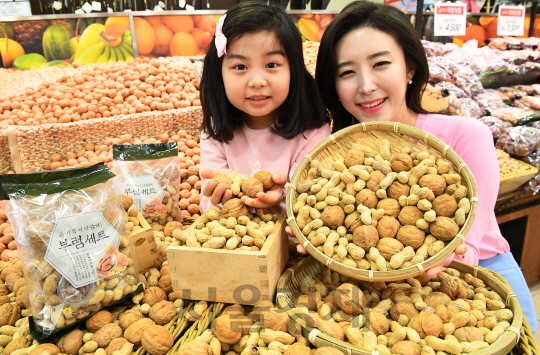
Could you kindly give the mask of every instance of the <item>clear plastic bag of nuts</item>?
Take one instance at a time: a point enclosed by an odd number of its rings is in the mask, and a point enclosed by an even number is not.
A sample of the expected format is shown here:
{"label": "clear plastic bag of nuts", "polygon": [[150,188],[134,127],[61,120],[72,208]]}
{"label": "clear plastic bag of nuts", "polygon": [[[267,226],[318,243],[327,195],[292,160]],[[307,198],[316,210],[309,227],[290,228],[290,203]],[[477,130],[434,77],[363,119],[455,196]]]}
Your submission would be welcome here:
{"label": "clear plastic bag of nuts", "polygon": [[167,143],[132,145],[113,145],[113,172],[117,175],[121,193],[128,195],[133,198],[133,205],[127,215],[136,216],[140,212],[152,226],[154,230],[163,231],[168,223],[174,222],[181,223],[183,219],[179,209],[180,169],[177,142]]}
{"label": "clear plastic bag of nuts", "polygon": [[36,330],[45,337],[79,321],[107,305],[123,299],[137,289],[136,274],[125,234],[127,222],[113,174],[105,164],[101,163],[89,167],[24,174],[4,175],[0,178],[5,198],[9,196],[11,207],[7,211],[11,224],[17,225],[15,238],[23,266],[27,295]]}

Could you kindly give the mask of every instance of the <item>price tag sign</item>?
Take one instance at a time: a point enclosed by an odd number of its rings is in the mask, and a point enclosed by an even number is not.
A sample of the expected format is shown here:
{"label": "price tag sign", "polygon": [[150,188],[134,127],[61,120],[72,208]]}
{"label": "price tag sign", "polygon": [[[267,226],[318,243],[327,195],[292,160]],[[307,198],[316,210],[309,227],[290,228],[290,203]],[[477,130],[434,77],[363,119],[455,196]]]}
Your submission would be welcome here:
{"label": "price tag sign", "polygon": [[76,14],[83,14],[85,13],[83,9],[77,9],[73,12]]}
{"label": "price tag sign", "polygon": [[166,5],[163,1],[159,1],[158,5],[163,9],[167,8],[166,7]]}
{"label": "price tag sign", "polygon": [[0,13],[4,16],[32,16],[32,13],[29,1],[12,1],[0,0]]}
{"label": "price tag sign", "polygon": [[523,6],[505,6],[501,5],[499,8],[498,20],[497,35],[502,36],[520,36],[524,35],[525,9]]}
{"label": "price tag sign", "polygon": [[84,2],[86,3],[82,6],[83,11],[87,13],[91,13],[93,8],[92,5],[91,6],[88,2]]}
{"label": "price tag sign", "polygon": [[194,11],[195,9],[195,7],[191,5],[186,5],[185,9],[189,11]]}
{"label": "price tag sign", "polygon": [[95,1],[93,2],[92,3],[92,9],[95,11],[100,12],[102,10],[102,6],[100,2]]}
{"label": "price tag sign", "polygon": [[184,0],[179,0],[179,6],[180,8],[184,8],[186,5],[186,1]]}
{"label": "price tag sign", "polygon": [[434,26],[435,36],[463,36],[466,32],[466,4],[457,3],[459,4],[437,2],[435,7]]}
{"label": "price tag sign", "polygon": [[62,3],[59,1],[54,1],[53,4],[53,8],[58,11],[62,10]]}
{"label": "price tag sign", "polygon": [[156,5],[153,10],[154,11],[163,11],[163,9],[158,5]]}
{"label": "price tag sign", "polygon": [[109,7],[107,7],[107,12],[109,13],[113,13],[113,9]]}

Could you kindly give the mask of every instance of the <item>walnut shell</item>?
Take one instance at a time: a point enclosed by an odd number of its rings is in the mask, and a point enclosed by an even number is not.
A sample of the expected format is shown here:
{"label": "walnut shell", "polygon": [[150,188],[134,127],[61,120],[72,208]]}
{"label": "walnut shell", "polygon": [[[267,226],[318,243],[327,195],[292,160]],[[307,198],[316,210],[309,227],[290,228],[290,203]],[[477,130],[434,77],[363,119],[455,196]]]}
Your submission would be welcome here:
{"label": "walnut shell", "polygon": [[78,329],[75,329],[60,339],[58,343],[58,347],[61,353],[69,355],[76,355],[82,346],[83,342],[83,338],[84,332]]}
{"label": "walnut shell", "polygon": [[295,300],[294,305],[295,308],[301,305],[305,307],[309,310],[312,311],[316,311],[317,309],[317,304],[315,298],[310,295],[301,295]]}
{"label": "walnut shell", "polygon": [[90,331],[94,333],[96,332],[100,329],[107,324],[112,323],[113,323],[113,319],[112,314],[108,311],[106,310],[102,310],[96,313],[86,320],[86,328]]}
{"label": "walnut shell", "polygon": [[213,354],[212,350],[209,345],[205,341],[198,339],[193,340],[193,341],[186,343],[182,346],[180,348],[176,353],[176,355],[208,355]]}
{"label": "walnut shell", "polygon": [[447,194],[442,194],[435,198],[432,203],[432,209],[436,212],[437,216],[449,217],[453,217],[458,207],[457,203],[453,197]]}
{"label": "walnut shell", "polygon": [[398,321],[400,315],[404,315],[411,319],[413,318],[419,313],[412,302],[408,301],[400,301],[396,303],[395,303],[390,310],[390,313],[391,317],[394,321]]}
{"label": "walnut shell", "polygon": [[156,304],[152,306],[149,312],[149,317],[158,325],[164,325],[168,323],[176,314],[176,309],[172,302],[166,301],[161,301]]}
{"label": "walnut shell", "polygon": [[444,305],[450,303],[451,301],[450,297],[444,293],[440,292],[432,292],[432,293],[425,297],[424,301],[428,307],[434,308],[434,309],[439,305]]}
{"label": "walnut shell", "polygon": [[415,226],[402,226],[398,231],[396,238],[402,243],[406,246],[410,246],[414,249],[418,248],[423,244],[425,237],[425,232],[421,230]]}
{"label": "walnut shell", "polygon": [[377,205],[376,209],[383,209],[386,216],[398,217],[399,214],[401,210],[401,206],[400,206],[398,201],[394,199],[390,198],[385,198],[387,199],[380,200]]}
{"label": "walnut shell", "polygon": [[390,161],[391,163],[391,167],[393,171],[398,173],[404,171],[408,171],[413,167],[413,163],[412,158],[407,154],[403,153],[399,153],[395,155],[394,155]]}
{"label": "walnut shell", "polygon": [[157,287],[150,287],[144,290],[143,303],[147,303],[151,306],[153,306],[159,302],[167,299],[166,293],[161,288]]}
{"label": "walnut shell", "polygon": [[146,328],[155,324],[151,319],[147,318],[143,318],[138,320],[129,326],[124,333],[124,338],[128,340],[131,343],[136,345],[140,344],[143,333]]}
{"label": "walnut shell", "polygon": [[117,325],[113,323],[110,323],[105,325],[97,331],[94,335],[93,340],[97,342],[100,348],[106,348],[110,343],[113,339],[121,337],[123,332],[121,328]]}
{"label": "walnut shell", "polygon": [[[254,306],[252,311],[248,315],[252,320],[254,322],[260,322],[263,313],[268,311],[273,308],[274,308],[274,304],[271,301],[267,300],[262,300]],[[222,314],[224,315],[227,313],[223,312]]]}
{"label": "walnut shell", "polygon": [[216,186],[221,183],[222,184],[224,185],[226,189],[230,189],[231,185],[232,185],[233,181],[229,176],[220,174],[219,175],[215,175],[212,179],[216,184]]}
{"label": "walnut shell", "polygon": [[395,286],[389,286],[385,288],[382,293],[381,296],[382,299],[389,299],[393,301],[394,301],[395,297],[398,296],[405,295],[404,291]]}
{"label": "walnut shell", "polygon": [[129,342],[124,338],[123,337],[121,338],[117,338],[113,339],[109,345],[106,349],[106,351],[107,355],[113,355],[114,352],[120,350],[123,346],[125,344]]}
{"label": "walnut shell", "polygon": [[371,309],[366,317],[366,322],[370,322],[366,326],[373,332],[377,335],[383,335],[387,333],[389,329],[390,325],[390,320],[387,319],[385,315],[376,310]]}
{"label": "walnut shell", "polygon": [[141,340],[142,346],[149,354],[154,355],[164,355],[173,346],[174,340],[172,334],[165,327],[157,325],[153,325],[146,328],[143,333]]}
{"label": "walnut shell", "polygon": [[367,180],[366,184],[366,188],[374,192],[376,192],[379,188],[380,190],[380,182],[387,176],[381,172],[377,170],[375,170],[370,174],[370,178]]}
{"label": "walnut shell", "polygon": [[462,327],[455,330],[454,335],[458,340],[460,342],[485,341],[484,336],[484,335],[481,331],[481,330],[475,327]]}
{"label": "walnut shell", "polygon": [[324,224],[332,229],[336,229],[343,224],[345,218],[345,214],[343,210],[340,206],[328,206],[322,211],[321,218]]}
{"label": "walnut shell", "polygon": [[233,198],[224,203],[222,207],[222,218],[226,218],[233,217],[237,218],[241,216],[247,216],[248,212],[248,208],[241,200],[237,198]]}
{"label": "walnut shell", "polygon": [[347,229],[352,233],[358,226],[362,225],[359,212],[356,211],[346,216],[348,217],[345,218],[344,224]]}
{"label": "walnut shell", "polygon": [[392,354],[401,355],[421,355],[422,351],[422,349],[420,345],[412,341],[401,341],[397,343],[392,347],[391,352]]}
{"label": "walnut shell", "polygon": [[244,194],[252,198],[256,198],[259,192],[263,192],[264,188],[263,187],[263,183],[257,179],[253,177],[250,177],[245,180],[242,183],[241,187]]}
{"label": "walnut shell", "polygon": [[236,326],[236,319],[227,315],[222,315],[216,319],[215,330],[215,335],[220,342],[231,345],[235,344],[240,340],[242,336],[242,332],[240,328]]}
{"label": "walnut shell", "polygon": [[32,342],[25,337],[18,337],[20,338],[13,339],[4,349],[2,354],[10,355],[13,352],[17,350],[24,349],[29,347],[31,343]]}
{"label": "walnut shell", "polygon": [[353,243],[358,246],[363,248],[364,250],[368,251],[370,247],[375,247],[379,240],[378,231],[373,226],[369,225],[363,225],[358,227],[354,230],[353,237]]}
{"label": "walnut shell", "polygon": [[165,291],[166,293],[170,293],[173,292],[171,277],[169,273],[168,275],[161,276],[158,282],[158,287]]}
{"label": "walnut shell", "polygon": [[361,165],[364,163],[364,159],[365,157],[363,152],[357,149],[350,149],[346,154],[344,161],[345,166],[348,168],[355,165]]}
{"label": "walnut shell", "polygon": [[417,331],[422,339],[429,335],[439,337],[439,336],[443,329],[443,324],[441,319],[435,314],[422,311],[417,315],[413,318],[409,325],[412,328]]}
{"label": "walnut shell", "polygon": [[124,330],[126,330],[131,324],[140,319],[144,318],[144,316],[140,311],[136,310],[128,310],[120,317],[119,326]]}
{"label": "walnut shell", "polygon": [[21,310],[19,306],[10,304],[11,303],[7,303],[0,306],[0,326],[8,325],[13,326],[20,318],[21,314]]}
{"label": "walnut shell", "polygon": [[419,209],[415,206],[405,206],[400,212],[398,216],[399,222],[404,226],[410,225],[411,226],[416,226],[416,222],[420,219],[424,218],[424,213]]}
{"label": "walnut shell", "polygon": [[419,185],[422,187],[428,187],[434,194],[436,196],[443,194],[447,186],[446,181],[443,177],[437,174],[426,174],[419,179]]}
{"label": "walnut shell", "polygon": [[[222,314],[223,315],[229,315],[233,314],[240,315],[245,315],[245,310],[242,305],[237,304],[226,307],[223,311]],[[271,304],[271,307],[273,307],[273,304]]]}
{"label": "walnut shell", "polygon": [[374,208],[377,206],[378,200],[377,196],[376,196],[375,192],[372,191],[368,189],[363,189],[356,195],[355,200],[357,205],[361,204],[369,208]]}
{"label": "walnut shell", "polygon": [[130,196],[126,194],[122,193],[121,199],[124,210],[127,211],[133,204],[133,198]]}
{"label": "walnut shell", "polygon": [[336,289],[333,300],[335,305],[346,313],[352,315],[358,315],[362,313],[363,309],[367,306],[369,301],[366,296],[356,285],[349,283],[344,283]]}
{"label": "walnut shell", "polygon": [[383,216],[378,222],[377,226],[377,230],[380,238],[394,238],[396,235],[400,227],[400,223],[396,220],[396,218],[389,216]]}
{"label": "walnut shell", "polygon": [[452,300],[459,298],[466,298],[467,293],[467,289],[461,282],[459,278],[452,276],[442,279],[440,286],[440,292],[447,294]]}
{"label": "walnut shell", "polygon": [[391,199],[399,200],[399,197],[403,196],[408,197],[410,193],[410,188],[407,184],[403,184],[398,181],[395,181],[386,189],[388,197],[393,198]]}
{"label": "walnut shell", "polygon": [[443,241],[449,241],[453,239],[457,235],[459,231],[459,226],[451,219],[447,217],[436,217],[434,222],[431,222],[429,232],[436,238]]}
{"label": "walnut shell", "polygon": [[454,305],[452,303],[449,303],[445,304],[440,304],[435,307],[435,314],[436,314],[440,317],[443,322],[443,323],[447,323],[451,321],[452,316],[458,313],[459,313],[459,309]]}
{"label": "walnut shell", "polygon": [[257,173],[253,176],[263,184],[263,188],[266,190],[271,189],[274,184],[271,173],[267,171],[262,170],[257,172]]}
{"label": "walnut shell", "polygon": [[391,257],[396,254],[402,251],[404,247],[402,243],[399,241],[393,238],[381,238],[376,246],[382,256],[388,261],[390,261]]}
{"label": "walnut shell", "polygon": [[56,355],[60,353],[60,352],[59,348],[55,344],[46,343],[38,346],[28,353],[28,355],[40,355],[45,352],[51,355]]}

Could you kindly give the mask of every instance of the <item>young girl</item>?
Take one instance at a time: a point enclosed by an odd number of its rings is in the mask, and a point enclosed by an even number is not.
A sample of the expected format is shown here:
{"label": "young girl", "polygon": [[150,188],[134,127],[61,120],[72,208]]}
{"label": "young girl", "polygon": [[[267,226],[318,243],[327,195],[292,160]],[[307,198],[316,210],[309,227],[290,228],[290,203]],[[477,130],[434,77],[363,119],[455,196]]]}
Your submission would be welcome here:
{"label": "young girl", "polygon": [[260,192],[256,198],[242,197],[247,206],[258,208],[269,208],[272,213],[286,214],[284,187],[294,173],[297,166],[311,149],[330,134],[329,119],[314,80],[304,66],[301,36],[288,14],[280,8],[252,2],[247,2],[232,7],[220,20],[205,58],[203,74],[200,86],[203,112],[201,147],[201,171],[203,191],[200,204],[202,213],[212,205],[225,202],[232,197],[232,192],[222,184],[216,185],[211,179],[214,175],[240,173],[250,176],[261,170],[273,172],[274,187],[266,193]]}

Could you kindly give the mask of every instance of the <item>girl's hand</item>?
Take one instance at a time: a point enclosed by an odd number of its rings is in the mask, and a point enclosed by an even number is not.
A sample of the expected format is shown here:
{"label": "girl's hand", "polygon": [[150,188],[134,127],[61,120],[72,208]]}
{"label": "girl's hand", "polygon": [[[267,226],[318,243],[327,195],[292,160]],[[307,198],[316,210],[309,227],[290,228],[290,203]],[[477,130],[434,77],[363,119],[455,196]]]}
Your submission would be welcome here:
{"label": "girl's hand", "polygon": [[283,189],[286,182],[286,178],[284,174],[280,173],[272,173],[272,179],[274,184],[270,190],[266,192],[259,192],[256,198],[250,198],[244,195],[241,199],[247,206],[255,208],[269,208],[281,202],[283,194]]}
{"label": "girl's hand", "polygon": [[[427,278],[433,278],[442,272],[442,268],[444,261],[442,263],[431,268],[426,270],[426,274],[425,274]],[[462,256],[466,254],[468,250],[468,247],[466,243],[462,242],[461,244],[456,247],[455,251],[454,251],[456,255],[460,255]],[[298,253],[303,254],[307,254],[306,250],[302,244],[298,244],[297,249]],[[288,235],[294,237],[294,234],[290,226],[286,226],[285,230]]]}
{"label": "girl's hand", "polygon": [[[229,169],[206,169],[201,171],[201,177],[206,179],[210,179],[205,186],[203,190],[203,194],[208,197],[210,197],[210,202],[214,205],[227,202],[229,200],[233,197],[232,191],[230,189],[226,189],[225,185],[221,183],[217,185],[212,179],[215,175],[234,175],[238,173],[233,170]],[[241,196],[242,192],[238,195]]]}

